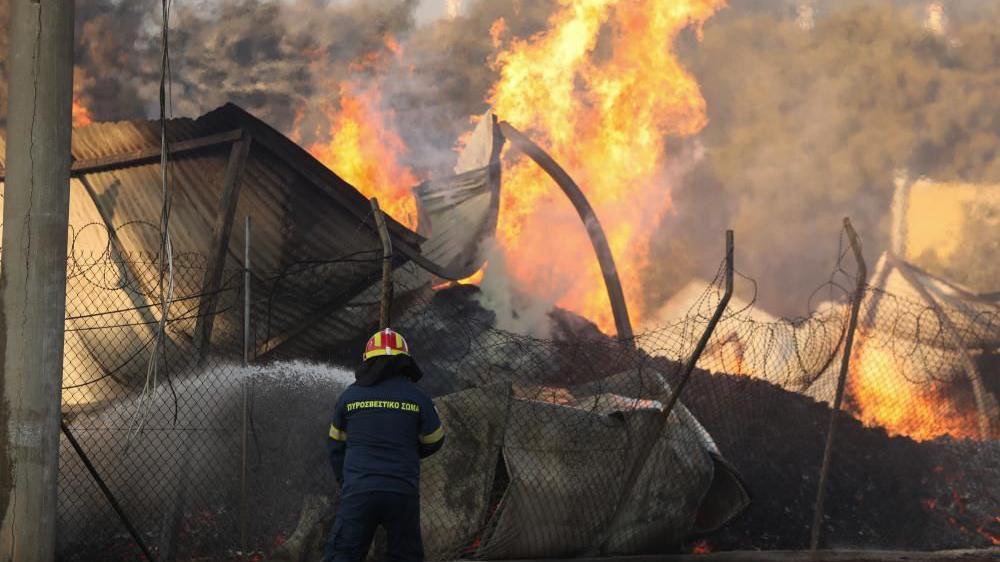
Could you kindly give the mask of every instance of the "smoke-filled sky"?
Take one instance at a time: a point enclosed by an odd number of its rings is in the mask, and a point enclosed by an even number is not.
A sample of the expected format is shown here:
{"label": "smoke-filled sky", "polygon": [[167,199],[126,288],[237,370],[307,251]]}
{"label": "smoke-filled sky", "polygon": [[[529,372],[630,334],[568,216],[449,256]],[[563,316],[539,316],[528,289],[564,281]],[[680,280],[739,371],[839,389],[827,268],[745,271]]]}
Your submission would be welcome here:
{"label": "smoke-filled sky", "polygon": [[421,0],[418,5],[415,15],[416,22],[419,24],[427,23],[447,15],[448,4],[448,0]]}
{"label": "smoke-filled sky", "polygon": [[[869,271],[888,242],[888,214],[895,170],[906,170],[911,179],[925,175],[936,180],[990,183],[1000,182],[1000,42],[1000,3],[970,1],[955,3],[813,2],[815,21],[803,22],[796,9],[778,10],[775,2],[734,2],[705,26],[703,41],[688,43],[683,52],[707,100],[709,124],[698,139],[706,148],[706,157],[675,191],[676,215],[664,222],[658,240],[666,250],[675,244],[687,249],[716,242],[718,228],[727,223],[737,230],[739,266],[759,280],[763,306],[784,314],[805,314],[803,289],[819,284],[834,261],[840,217],[849,215],[865,240]],[[1000,270],[994,264],[970,263],[965,267],[992,270],[993,285],[979,290],[1000,290]],[[707,267],[699,252],[680,251],[694,258],[694,270]],[[715,229],[704,230],[705,217],[715,217]],[[1000,231],[981,233],[990,237],[1000,244]],[[668,265],[663,275],[681,274]]]}
{"label": "smoke-filled sky", "polygon": [[[887,244],[887,213],[895,170],[905,168],[914,176],[975,182],[1000,182],[1000,19],[1000,3],[983,0],[941,3],[941,11],[928,1],[733,0],[701,30],[680,36],[680,61],[692,72],[707,103],[708,125],[694,137],[668,139],[666,159],[698,156],[669,190],[674,207],[653,235],[651,258],[642,290],[645,308],[651,311],[691,278],[712,275],[721,256],[721,232],[729,225],[736,229],[740,270],[759,280],[761,307],[784,315],[803,314],[807,297],[832,269],[841,216],[850,215],[864,238],[871,262]],[[481,113],[497,76],[491,27],[502,17],[507,38],[526,38],[543,30],[558,2],[551,0],[464,0],[458,18],[447,18],[448,0],[176,0],[172,22],[174,113],[193,117],[231,100],[307,145],[329,134],[324,111],[339,104],[340,83],[378,81],[391,125],[409,149],[404,161],[420,175],[447,168],[456,139],[469,129],[469,117]],[[78,0],[76,94],[96,121],[152,117],[157,96],[159,3],[152,0]],[[0,0],[0,63],[6,76],[8,0]],[[0,110],[5,116],[7,84],[0,81]],[[399,52],[385,45],[389,36],[403,46]]]}

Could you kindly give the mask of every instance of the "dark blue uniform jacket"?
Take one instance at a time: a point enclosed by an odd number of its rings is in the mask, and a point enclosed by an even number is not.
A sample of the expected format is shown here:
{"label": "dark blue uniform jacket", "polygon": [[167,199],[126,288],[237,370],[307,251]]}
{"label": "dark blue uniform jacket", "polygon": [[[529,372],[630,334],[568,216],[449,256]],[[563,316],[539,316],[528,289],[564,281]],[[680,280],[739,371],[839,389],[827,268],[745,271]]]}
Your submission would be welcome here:
{"label": "dark blue uniform jacket", "polygon": [[338,399],[330,426],[328,445],[331,463],[342,488],[342,496],[373,491],[393,492],[411,495],[419,495],[420,459],[435,453],[443,444],[444,432],[433,403],[407,376],[390,374],[380,380],[370,381],[367,387],[362,379],[348,387]]}

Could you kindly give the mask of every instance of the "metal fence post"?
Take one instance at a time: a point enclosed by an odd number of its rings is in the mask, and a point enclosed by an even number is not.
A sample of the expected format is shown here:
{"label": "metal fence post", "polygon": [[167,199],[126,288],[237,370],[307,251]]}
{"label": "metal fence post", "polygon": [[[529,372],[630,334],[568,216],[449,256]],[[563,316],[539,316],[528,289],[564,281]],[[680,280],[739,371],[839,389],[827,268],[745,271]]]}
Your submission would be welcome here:
{"label": "metal fence post", "polygon": [[149,562],[156,560],[151,554],[148,548],[142,539],[140,534],[127,516],[111,490],[107,485],[65,422],[61,420],[60,425],[63,434],[80,459],[109,504],[118,517],[129,534]]}
{"label": "metal fence post", "polygon": [[675,405],[695,366],[729,303],[733,292],[734,276],[734,234],[733,230],[726,230],[726,249],[725,288],[724,293],[695,348],[684,367],[681,377],[665,405],[663,413],[665,423]]}
{"label": "metal fence post", "polygon": [[245,219],[245,228],[244,269],[243,273],[244,293],[243,336],[243,367],[249,366],[250,340],[250,325],[251,285],[250,262],[251,219],[248,214]]}
{"label": "metal fence post", "polygon": [[857,279],[851,307],[848,329],[834,402],[832,409],[819,479],[811,535],[810,548],[813,552],[818,549],[820,542],[826,489],[838,416],[841,408],[848,372],[861,301],[864,295],[867,278],[867,269],[862,253],[860,240],[849,219],[845,217],[843,222],[857,265]]}
{"label": "metal fence post", "polygon": [[241,451],[240,533],[241,550],[245,555],[247,551],[247,452],[248,412],[249,361],[250,321],[250,296],[251,286],[250,263],[251,218],[248,214],[245,221],[244,276],[243,274],[244,288],[243,341],[243,357],[244,377],[241,382],[242,406]]}
{"label": "metal fence post", "polygon": [[662,422],[648,441],[644,443],[626,478],[620,498],[610,521],[592,544],[588,555],[600,554],[609,537],[609,530],[615,527],[624,505],[647,462],[653,449],[653,445],[666,431],[669,424],[670,415],[708,342],[727,307],[733,292],[734,268],[734,232],[727,229],[725,239],[726,248],[725,267],[725,289],[721,299],[694,349],[683,366],[680,379],[665,402],[662,414]]}
{"label": "metal fence post", "polygon": [[388,329],[391,319],[391,307],[393,296],[392,271],[392,246],[384,215],[379,206],[377,198],[373,197],[370,201],[383,250],[382,266],[382,290],[380,302],[380,316],[379,323],[380,329]]}

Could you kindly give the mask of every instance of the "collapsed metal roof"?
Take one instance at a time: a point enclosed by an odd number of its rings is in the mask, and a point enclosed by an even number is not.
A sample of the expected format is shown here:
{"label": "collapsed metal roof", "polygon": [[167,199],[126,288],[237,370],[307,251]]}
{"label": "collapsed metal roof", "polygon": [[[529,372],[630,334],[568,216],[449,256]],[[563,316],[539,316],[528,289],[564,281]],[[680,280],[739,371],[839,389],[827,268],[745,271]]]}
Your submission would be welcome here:
{"label": "collapsed metal roof", "polygon": [[[227,104],[196,119],[170,119],[167,129],[171,199],[169,226],[174,262],[197,263],[205,275],[176,275],[174,295],[190,297],[184,305],[191,320],[172,324],[171,340],[186,351],[233,344],[240,338],[238,311],[219,311],[220,290],[239,285],[232,273],[243,269],[244,217],[252,217],[251,271],[253,295],[281,300],[268,303],[265,327],[257,326],[254,355],[262,359],[279,350],[306,356],[353,339],[371,329],[377,316],[357,309],[372,299],[381,272],[380,243],[368,198],[291,140],[234,104]],[[70,268],[67,349],[82,347],[91,350],[90,358],[66,357],[78,364],[66,373],[92,370],[84,366],[91,363],[106,372],[120,366],[132,349],[106,350],[97,331],[81,328],[82,319],[96,311],[94,301],[73,293],[88,290],[74,281],[75,265],[100,256],[110,257],[118,267],[117,290],[102,296],[101,310],[121,310],[119,322],[138,349],[156,328],[157,278],[134,265],[138,255],[157,262],[161,244],[160,124],[157,120],[93,124],[73,130],[70,196]],[[466,241],[442,223],[449,210],[438,207],[422,217],[421,230],[433,233],[432,218],[449,240],[432,243],[436,250],[425,256],[420,249],[427,239],[389,218],[397,279],[405,289],[426,286],[434,275],[450,279],[480,267],[474,252],[460,246],[477,243],[483,233],[474,232],[476,240]],[[487,159],[478,171],[466,161],[466,174],[480,179],[476,182],[443,180],[442,185],[461,185],[465,191],[452,201],[450,211],[462,216],[464,201],[472,214],[456,218],[458,224],[495,219],[499,182],[497,150],[486,149]],[[274,292],[294,293],[296,280],[275,278],[303,263],[312,264],[308,298],[284,298]],[[487,193],[488,204],[483,207],[481,193]],[[85,339],[79,347],[73,338]]]}

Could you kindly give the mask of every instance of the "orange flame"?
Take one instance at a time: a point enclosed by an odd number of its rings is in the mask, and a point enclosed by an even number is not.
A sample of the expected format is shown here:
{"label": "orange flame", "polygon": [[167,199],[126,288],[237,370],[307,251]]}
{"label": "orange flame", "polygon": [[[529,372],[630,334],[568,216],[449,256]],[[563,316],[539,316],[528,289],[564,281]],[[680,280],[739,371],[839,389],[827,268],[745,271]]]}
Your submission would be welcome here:
{"label": "orange flame", "polygon": [[500,48],[503,38],[507,31],[506,21],[502,16],[491,24],[489,32],[494,48]]}
{"label": "orange flame", "polygon": [[349,82],[340,86],[340,111],[327,107],[326,111],[330,124],[329,141],[313,143],[306,150],[368,197],[377,196],[381,207],[386,213],[410,228],[415,228],[417,219],[416,203],[410,190],[418,181],[410,169],[399,163],[399,159],[407,150],[398,134],[385,124],[390,116],[380,108],[381,98],[379,90],[374,87],[363,89],[357,84]]}
{"label": "orange flame", "polygon": [[[640,273],[646,264],[651,234],[670,207],[670,195],[664,172],[666,135],[691,136],[706,125],[705,102],[693,77],[681,66],[672,50],[672,42],[685,27],[699,28],[723,4],[723,0],[687,0],[678,2],[597,0],[565,1],[549,22],[549,29],[527,41],[515,40],[494,61],[501,75],[489,99],[499,116],[528,133],[565,167],[586,193],[606,230],[634,322],[642,309]],[[615,329],[603,281],[587,236],[573,208],[535,164],[521,159],[506,168],[497,237],[509,264],[509,273],[519,286],[593,320],[606,332]],[[607,28],[610,53],[597,55],[598,36]]]}
{"label": "orange flame", "polygon": [[[724,4],[724,0],[680,0],[668,3],[655,0],[561,0],[561,6],[550,19],[548,30],[527,40],[513,39],[494,59],[500,77],[487,99],[499,116],[533,136],[571,173],[587,194],[605,229],[634,321],[638,323],[643,302],[639,276],[647,264],[650,236],[671,206],[665,167],[665,137],[694,135],[706,125],[705,102],[693,77],[679,63],[671,47],[680,31],[693,26],[699,33],[701,25]],[[608,333],[615,329],[602,277],[590,243],[572,206],[537,166],[523,159],[506,163],[498,233],[499,245],[509,265],[506,270],[518,287],[589,318]],[[330,141],[309,145],[308,151],[367,195],[377,194],[384,209],[409,227],[416,224],[416,211],[410,188],[418,182],[413,172],[398,162],[406,147],[388,124],[391,115],[382,111],[379,89],[349,82],[341,84],[339,109],[327,108]],[[375,69],[386,52],[398,57],[402,49],[389,37],[384,52],[366,55],[356,63],[354,70]],[[490,30],[497,47],[505,42],[505,23],[499,19]]]}
{"label": "orange flame", "polygon": [[[385,35],[382,49],[366,53],[350,65],[350,70],[360,75],[376,73],[375,79],[367,75],[363,85],[359,79],[345,81],[330,88],[338,92],[338,102],[325,102],[320,107],[329,125],[326,140],[314,142],[306,148],[310,153],[367,197],[378,196],[380,208],[408,228],[415,229],[417,221],[417,212],[411,189],[418,183],[416,175],[399,160],[408,152],[402,140],[391,124],[395,115],[383,108],[381,92],[377,85],[377,71],[387,59],[402,57],[402,47],[392,35]],[[305,111],[301,107],[297,112],[291,138],[297,141],[302,138],[302,130],[305,120]]]}
{"label": "orange flame", "polygon": [[94,122],[89,110],[75,93],[72,102],[72,124],[74,128],[89,125]]}
{"label": "orange flame", "polygon": [[431,287],[435,291],[452,287],[459,285],[479,285],[484,277],[488,265],[488,261],[478,270],[469,276],[455,281],[445,281]]}
{"label": "orange flame", "polygon": [[952,397],[938,384],[922,385],[907,379],[896,361],[894,354],[871,341],[860,341],[852,354],[850,379],[849,383],[855,416],[868,427],[883,427],[891,435],[904,435],[918,441],[924,441],[947,435],[956,438],[980,439],[975,411],[970,408],[959,408]]}
{"label": "orange flame", "polygon": [[465,278],[459,280],[455,283],[461,284],[479,285],[484,277],[488,266],[488,262],[485,262],[482,267],[471,275]]}

